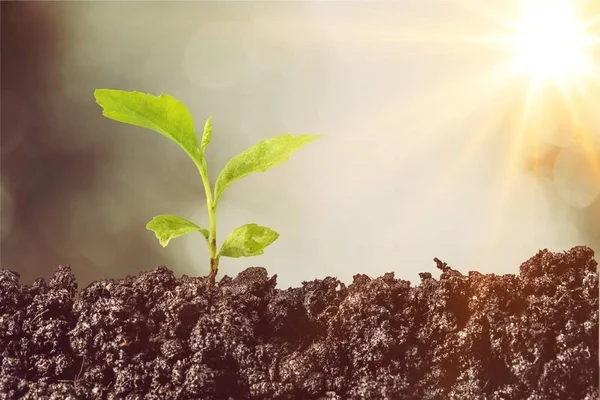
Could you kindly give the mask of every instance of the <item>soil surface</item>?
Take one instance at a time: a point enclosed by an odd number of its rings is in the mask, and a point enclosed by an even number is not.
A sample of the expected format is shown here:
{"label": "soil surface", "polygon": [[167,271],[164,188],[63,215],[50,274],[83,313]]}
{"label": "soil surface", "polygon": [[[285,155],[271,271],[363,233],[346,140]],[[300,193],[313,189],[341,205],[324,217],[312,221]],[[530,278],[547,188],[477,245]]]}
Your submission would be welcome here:
{"label": "soil surface", "polygon": [[389,273],[375,279],[359,274],[348,287],[334,278],[304,282],[300,288],[276,289],[276,276],[269,277],[264,268],[248,268],[233,279],[226,276],[209,291],[204,277],[177,277],[164,266],[126,279],[97,281],[80,291],[69,267],[59,267],[50,282],[39,279],[31,285],[20,285],[18,273],[0,270],[0,399],[171,399],[520,399],[598,399],[599,391],[598,272],[592,249],[578,246],[565,253],[542,251],[521,265],[519,276],[470,273],[466,276],[435,259],[442,272],[439,281],[427,273],[420,274],[422,281],[417,288]]}

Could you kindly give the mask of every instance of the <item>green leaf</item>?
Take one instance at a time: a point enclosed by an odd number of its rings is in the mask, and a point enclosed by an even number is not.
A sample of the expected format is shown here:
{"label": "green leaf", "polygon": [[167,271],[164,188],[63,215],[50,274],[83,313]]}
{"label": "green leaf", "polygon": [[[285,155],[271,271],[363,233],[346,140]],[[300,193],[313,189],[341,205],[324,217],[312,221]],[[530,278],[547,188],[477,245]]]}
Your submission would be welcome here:
{"label": "green leaf", "polygon": [[234,258],[254,256],[263,254],[265,248],[275,241],[280,236],[277,232],[266,227],[255,224],[248,224],[237,228],[226,238],[219,252],[219,256],[222,256]]}
{"label": "green leaf", "polygon": [[289,134],[283,134],[263,141],[247,149],[230,160],[218,177],[215,188],[215,204],[217,204],[220,197],[226,187],[235,181],[255,172],[263,172],[288,160],[291,154],[300,148],[321,136],[322,135],[303,135],[293,136]]}
{"label": "green leaf", "polygon": [[209,236],[208,230],[202,228],[187,219],[173,215],[161,215],[155,217],[146,225],[146,229],[154,231],[158,240],[163,247],[167,246],[171,239],[181,236],[191,232],[198,231],[202,233],[208,242]]}
{"label": "green leaf", "polygon": [[209,117],[206,121],[205,125],[201,142],[201,153],[204,154],[205,149],[210,142],[212,134],[212,117]]}
{"label": "green leaf", "polygon": [[198,148],[198,139],[194,131],[193,120],[189,111],[183,103],[168,95],[164,94],[156,96],[135,91],[131,92],[108,89],[97,89],[94,93],[96,101],[103,109],[103,115],[109,119],[150,129],[155,131],[168,138],[183,148],[190,157],[197,157]]}

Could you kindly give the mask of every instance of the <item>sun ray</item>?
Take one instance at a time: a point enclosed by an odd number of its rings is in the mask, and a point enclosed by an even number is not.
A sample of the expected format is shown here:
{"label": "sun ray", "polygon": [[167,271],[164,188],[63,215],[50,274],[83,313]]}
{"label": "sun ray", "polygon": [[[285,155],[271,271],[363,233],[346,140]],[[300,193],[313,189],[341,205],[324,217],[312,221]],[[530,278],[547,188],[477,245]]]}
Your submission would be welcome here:
{"label": "sun ray", "polygon": [[517,71],[529,74],[531,80],[536,83],[536,89],[549,82],[553,82],[565,88],[565,81],[577,76],[590,76],[595,69],[594,64],[590,57],[589,50],[597,40],[586,29],[586,22],[581,22],[578,10],[573,1],[559,0],[529,0],[525,5],[517,32],[510,40],[516,51],[514,66]]}
{"label": "sun ray", "polygon": [[[542,43],[541,53],[535,49],[535,40],[548,40],[543,36],[549,32],[544,20],[533,23],[533,27],[546,29],[541,34],[526,29],[517,21],[511,22],[504,18],[497,18],[496,21],[513,28],[513,35],[481,35],[471,40],[468,35],[447,37],[447,41],[467,46],[496,44],[504,47],[508,45],[515,48],[517,60],[499,65],[499,69],[512,79],[497,80],[491,77],[503,75],[488,70],[477,77],[466,77],[436,90],[432,93],[426,93],[402,114],[414,121],[422,120],[419,115],[437,109],[438,105],[455,97],[455,123],[475,109],[478,103],[488,101],[496,107],[492,102],[493,94],[503,88],[510,87],[517,92],[511,100],[520,104],[517,120],[509,131],[509,146],[506,156],[506,164],[498,181],[496,203],[491,212],[493,222],[488,244],[492,247],[502,233],[508,204],[513,193],[512,183],[520,171],[519,166],[526,160],[525,151],[526,145],[537,154],[547,135],[540,123],[544,115],[544,105],[541,100],[548,94],[548,87],[555,87],[560,94],[573,121],[569,125],[580,124],[577,103],[572,94],[572,88],[584,88],[588,79],[598,80],[592,72],[597,70],[585,52],[590,45],[599,41],[588,37],[573,37],[558,46],[565,54],[553,55],[553,43]],[[457,154],[456,162],[443,170],[439,183],[423,196],[422,212],[412,213],[409,221],[405,221],[405,227],[420,223],[427,212],[437,206],[457,175],[468,166],[473,154],[479,147],[485,138],[493,134],[494,128],[479,130],[461,154]],[[428,133],[402,149],[404,154],[417,153],[432,140],[433,136],[453,128],[449,120],[440,117],[439,124],[428,122]],[[396,121],[401,120],[396,104],[390,103],[368,118],[384,118],[391,114]],[[551,68],[525,53],[534,50],[552,63],[555,57],[572,57],[574,62],[563,60]],[[555,10],[547,14],[551,22],[560,17]],[[583,29],[577,28],[566,32],[570,35],[582,34]],[[519,35],[530,35],[521,44]],[[518,87],[526,89],[519,93]],[[576,49],[568,48],[573,43]],[[588,154],[589,162],[594,158]],[[435,44],[446,43],[437,40]],[[540,2],[537,7],[545,7]],[[497,119],[490,117],[490,122]],[[574,22],[568,21],[562,25]],[[593,25],[588,21],[587,26]]]}
{"label": "sun ray", "polygon": [[518,121],[514,129],[511,129],[509,141],[509,150],[506,158],[505,167],[502,172],[498,185],[496,203],[492,211],[492,219],[487,246],[490,252],[498,241],[503,232],[505,215],[510,193],[512,180],[515,176],[519,162],[522,156],[524,147],[523,143],[526,136],[528,126],[533,102],[533,88],[530,86],[524,99],[520,114]]}
{"label": "sun ray", "polygon": [[[457,175],[470,166],[473,155],[491,135],[506,135],[505,165],[497,182],[496,204],[490,212],[493,223],[489,238],[492,247],[501,233],[515,178],[527,157],[525,150],[540,154],[539,148],[556,145],[551,136],[557,128],[547,121],[548,115],[563,128],[568,128],[586,150],[586,162],[600,180],[600,161],[595,153],[595,133],[589,120],[595,111],[591,105],[598,103],[597,94],[600,87],[600,70],[597,65],[600,54],[600,36],[596,31],[600,30],[600,14],[584,20],[583,15],[592,14],[578,9],[575,0],[523,0],[508,2],[475,2],[468,0],[449,0],[469,22],[460,24],[446,21],[432,28],[416,19],[397,24],[383,16],[384,23],[373,26],[367,17],[333,24],[325,29],[342,51],[345,46],[389,46],[417,57],[422,55],[463,57],[465,69],[458,70],[462,75],[451,81],[432,82],[430,88],[411,100],[408,106],[391,94],[379,104],[369,103],[372,111],[352,121],[353,129],[369,129],[374,119],[384,126],[395,127],[381,134],[380,139],[397,147],[394,153],[383,152],[377,161],[388,167],[402,169],[402,159],[413,154],[422,154],[431,143],[443,134],[455,136],[455,127],[472,113],[477,112],[485,104],[496,109],[479,129],[475,126],[472,136],[452,164],[444,167],[438,184],[423,194],[423,213],[412,213],[407,224],[419,223],[425,213],[438,205]],[[293,39],[310,42],[322,39],[298,32]],[[501,102],[513,105],[503,115]],[[506,131],[499,126],[502,119],[509,125]],[[291,21],[285,29],[300,29]],[[408,139],[397,139],[399,129]],[[499,93],[508,93],[499,100]],[[558,109],[561,115],[552,115]]]}
{"label": "sun ray", "polygon": [[[597,79],[598,69],[591,57],[591,47],[598,42],[598,38],[592,36],[585,30],[599,21],[580,23],[576,18],[576,12],[571,3],[559,0],[547,0],[543,1],[530,1],[527,5],[521,22],[516,25],[518,29],[515,35],[504,40],[498,38],[497,43],[509,44],[515,48],[516,54],[511,69],[516,76],[527,76],[529,84],[521,109],[519,122],[511,133],[511,145],[507,157],[507,164],[500,181],[497,202],[494,212],[493,230],[490,234],[488,246],[492,247],[502,233],[502,224],[511,191],[510,186],[526,141],[537,147],[544,141],[543,135],[548,133],[533,129],[534,125],[544,117],[543,99],[550,95],[549,88],[553,87],[557,89],[564,108],[568,111],[569,119],[568,124],[574,131],[581,131],[582,125],[578,105],[572,94],[574,88],[585,89],[585,82]],[[595,176],[600,177],[600,163],[592,150],[586,152],[587,161],[594,170]],[[593,146],[587,134],[586,149],[592,149]],[[534,113],[534,104],[537,108]]]}

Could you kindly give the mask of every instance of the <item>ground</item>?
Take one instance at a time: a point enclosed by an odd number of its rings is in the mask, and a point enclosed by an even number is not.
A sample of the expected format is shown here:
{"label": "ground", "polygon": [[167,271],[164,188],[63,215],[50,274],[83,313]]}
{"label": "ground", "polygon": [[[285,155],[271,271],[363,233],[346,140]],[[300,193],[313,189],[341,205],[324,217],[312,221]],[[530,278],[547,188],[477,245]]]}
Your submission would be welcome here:
{"label": "ground", "polygon": [[128,279],[96,281],[80,291],[70,267],[60,267],[49,282],[40,279],[31,285],[20,284],[18,273],[0,269],[0,399],[238,399],[597,399],[599,379],[598,272],[592,249],[578,246],[563,254],[542,251],[521,265],[519,275],[499,275],[471,272],[466,276],[435,259],[442,272],[439,280],[424,272],[417,288],[389,273],[374,279],[358,274],[348,287],[334,278],[304,282],[300,288],[276,289],[276,276],[269,277],[264,268],[248,268],[233,279],[226,276],[210,290],[204,277],[177,277],[164,266]]}

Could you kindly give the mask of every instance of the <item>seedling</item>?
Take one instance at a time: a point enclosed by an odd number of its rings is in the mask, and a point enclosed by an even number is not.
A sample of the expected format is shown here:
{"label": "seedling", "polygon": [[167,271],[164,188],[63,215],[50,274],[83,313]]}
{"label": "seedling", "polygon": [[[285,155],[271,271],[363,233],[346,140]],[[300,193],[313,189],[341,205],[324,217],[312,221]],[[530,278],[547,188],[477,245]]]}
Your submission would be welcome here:
{"label": "seedling", "polygon": [[280,237],[276,231],[256,224],[248,224],[238,227],[226,238],[217,253],[216,210],[220,199],[226,187],[235,181],[255,172],[263,172],[288,160],[292,153],[321,135],[303,135],[293,136],[289,134],[279,135],[263,141],[247,149],[230,160],[221,172],[216,182],[213,195],[208,177],[205,150],[210,142],[212,134],[211,118],[207,118],[199,146],[191,114],[183,103],[168,95],[163,94],[158,97],[135,91],[131,92],[107,89],[97,89],[94,94],[96,101],[103,109],[103,115],[109,119],[154,130],[179,145],[195,164],[200,174],[205,190],[209,221],[209,229],[204,228],[184,218],[174,215],[157,215],[146,225],[147,229],[153,231],[162,246],[166,247],[171,239],[193,232],[198,231],[204,236],[209,250],[210,260],[209,284],[214,285],[221,256],[234,258],[254,256],[264,254],[264,249]]}

